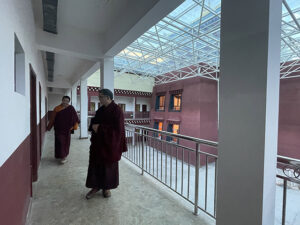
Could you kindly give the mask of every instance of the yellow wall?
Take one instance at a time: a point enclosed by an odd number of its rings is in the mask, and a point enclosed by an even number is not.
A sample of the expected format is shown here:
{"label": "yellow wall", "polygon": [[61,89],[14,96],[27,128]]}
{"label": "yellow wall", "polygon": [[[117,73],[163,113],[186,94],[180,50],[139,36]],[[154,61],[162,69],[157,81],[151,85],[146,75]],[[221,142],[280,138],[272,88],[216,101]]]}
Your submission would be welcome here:
{"label": "yellow wall", "polygon": [[[115,76],[114,81],[115,85],[115,89],[130,90],[139,91],[152,92],[152,91],[154,84],[154,78],[148,78],[146,77],[140,78],[140,76],[126,73],[123,73],[115,72]],[[91,86],[100,87],[100,70],[98,70],[92,75],[88,78],[88,86]]]}

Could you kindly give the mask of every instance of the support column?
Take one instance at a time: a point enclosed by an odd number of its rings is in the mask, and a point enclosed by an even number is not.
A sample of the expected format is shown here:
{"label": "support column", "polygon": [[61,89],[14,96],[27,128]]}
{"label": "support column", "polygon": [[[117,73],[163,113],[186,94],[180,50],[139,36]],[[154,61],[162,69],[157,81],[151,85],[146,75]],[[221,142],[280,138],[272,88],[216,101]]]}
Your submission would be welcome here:
{"label": "support column", "polygon": [[98,101],[96,101],[95,104],[95,111],[99,110],[98,109]]}
{"label": "support column", "polygon": [[220,86],[220,113],[217,186],[217,225],[269,225],[274,224],[275,210],[275,189],[277,150],[278,116],[279,100],[279,77],[280,55],[281,0],[253,0],[249,1],[231,0],[222,0],[221,17]]}
{"label": "support column", "polygon": [[74,110],[77,110],[77,84],[75,84],[72,88],[71,98],[71,102],[72,106],[76,109]]}
{"label": "support column", "polygon": [[88,121],[88,104],[87,85],[87,79],[80,81],[80,137],[81,139],[88,138],[88,129],[87,125]]}
{"label": "support column", "polygon": [[113,57],[108,57],[100,60],[100,88],[106,88],[110,90],[114,93],[114,61]]}
{"label": "support column", "polygon": [[72,89],[71,88],[67,90],[65,94],[65,95],[70,97],[71,99],[71,93]]}

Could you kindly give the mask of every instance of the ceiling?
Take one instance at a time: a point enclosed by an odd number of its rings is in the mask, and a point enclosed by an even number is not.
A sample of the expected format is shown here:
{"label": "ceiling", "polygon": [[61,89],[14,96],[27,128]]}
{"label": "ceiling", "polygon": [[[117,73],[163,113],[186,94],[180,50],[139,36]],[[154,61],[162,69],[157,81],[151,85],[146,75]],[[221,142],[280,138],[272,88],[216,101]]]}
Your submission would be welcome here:
{"label": "ceiling", "polygon": [[80,30],[83,32],[88,32],[100,34],[103,34],[111,27],[114,20],[122,11],[128,4],[129,0],[121,0],[123,1],[115,0],[64,0],[62,1],[58,1],[58,30],[62,29],[66,26],[72,27]]}
{"label": "ceiling", "polygon": [[126,47],[162,18],[183,2],[183,0],[121,0],[65,0],[61,1],[57,0],[31,0],[34,13],[34,17],[36,26],[36,41],[38,49],[42,51],[45,67],[48,77],[47,86],[53,90],[69,88],[75,84],[82,78],[87,78],[93,71],[90,69],[98,65],[101,58],[114,56],[119,52]]}

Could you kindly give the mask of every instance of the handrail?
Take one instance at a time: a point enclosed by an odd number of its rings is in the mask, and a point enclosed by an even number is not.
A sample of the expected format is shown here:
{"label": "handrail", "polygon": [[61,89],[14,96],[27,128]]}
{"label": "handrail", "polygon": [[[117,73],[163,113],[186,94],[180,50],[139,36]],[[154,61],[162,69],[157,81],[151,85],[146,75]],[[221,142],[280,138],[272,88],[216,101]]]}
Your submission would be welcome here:
{"label": "handrail", "polygon": [[169,136],[183,139],[200,143],[200,144],[209,145],[207,146],[217,147],[218,145],[218,143],[216,142],[203,139],[192,137],[184,135],[171,133],[172,132],[162,131],[155,129],[143,126],[137,125],[128,124],[126,123],[125,125],[130,127],[140,129],[144,129],[144,130],[158,133]]}
{"label": "handrail", "polygon": [[277,161],[280,162],[284,163],[289,162],[287,163],[296,162],[298,164],[300,164],[300,160],[295,158],[288,157],[280,155],[277,155]]}

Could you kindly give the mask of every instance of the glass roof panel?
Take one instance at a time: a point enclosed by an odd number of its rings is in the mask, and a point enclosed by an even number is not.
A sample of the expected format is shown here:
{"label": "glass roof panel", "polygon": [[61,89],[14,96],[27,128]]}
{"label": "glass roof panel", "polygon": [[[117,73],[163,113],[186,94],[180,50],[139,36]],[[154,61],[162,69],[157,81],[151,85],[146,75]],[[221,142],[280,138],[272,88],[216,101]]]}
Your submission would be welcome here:
{"label": "glass roof panel", "polygon": [[[134,42],[115,57],[115,65],[116,69],[129,71],[143,76],[158,76],[172,71],[181,70],[185,71],[189,68],[195,68],[191,71],[198,71],[198,75],[207,76],[214,79],[218,79],[217,74],[219,66],[220,38],[220,24],[221,0],[186,0],[177,8],[142,35]],[[284,0],[282,8],[282,22],[281,45],[281,61],[284,62],[291,60],[300,59],[300,0]]]}

